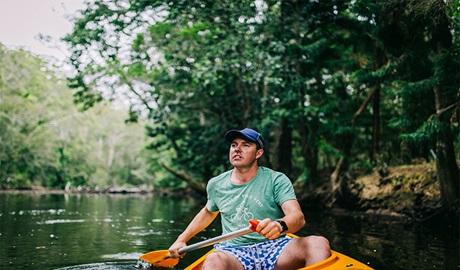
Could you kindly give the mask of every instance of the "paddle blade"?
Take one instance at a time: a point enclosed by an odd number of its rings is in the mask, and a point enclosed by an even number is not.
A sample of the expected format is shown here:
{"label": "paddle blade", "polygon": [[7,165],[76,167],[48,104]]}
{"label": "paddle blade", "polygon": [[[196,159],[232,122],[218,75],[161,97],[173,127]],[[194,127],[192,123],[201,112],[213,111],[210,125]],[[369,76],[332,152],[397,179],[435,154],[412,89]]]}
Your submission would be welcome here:
{"label": "paddle blade", "polygon": [[161,250],[159,251],[155,251],[144,254],[140,256],[140,259],[144,261],[149,263],[154,266],[165,267],[172,267],[178,264],[179,260],[178,258],[173,258],[169,257],[169,251],[167,250]]}

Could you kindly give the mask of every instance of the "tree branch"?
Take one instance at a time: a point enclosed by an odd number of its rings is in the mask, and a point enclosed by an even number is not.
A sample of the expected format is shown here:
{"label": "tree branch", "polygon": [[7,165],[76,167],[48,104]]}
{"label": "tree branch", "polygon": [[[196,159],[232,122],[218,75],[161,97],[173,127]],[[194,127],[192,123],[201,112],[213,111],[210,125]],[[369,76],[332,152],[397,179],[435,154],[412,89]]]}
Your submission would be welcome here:
{"label": "tree branch", "polygon": [[363,111],[369,103],[374,94],[378,88],[379,87],[374,87],[369,93],[365,100],[359,109],[355,112],[351,121],[352,126],[354,126],[356,121],[356,119]]}
{"label": "tree branch", "polygon": [[204,194],[206,192],[206,188],[205,184],[196,181],[188,174],[183,170],[181,170],[177,171],[165,164],[165,163],[162,162],[159,164],[169,172],[178,178],[186,182],[195,190],[199,192]]}

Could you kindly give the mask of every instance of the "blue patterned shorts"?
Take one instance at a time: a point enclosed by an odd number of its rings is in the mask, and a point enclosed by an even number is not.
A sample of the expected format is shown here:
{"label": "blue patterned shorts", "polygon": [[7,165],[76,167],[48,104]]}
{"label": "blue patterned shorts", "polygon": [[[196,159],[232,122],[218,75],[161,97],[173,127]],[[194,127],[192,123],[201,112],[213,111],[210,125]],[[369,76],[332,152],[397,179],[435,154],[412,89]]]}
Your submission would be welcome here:
{"label": "blue patterned shorts", "polygon": [[226,245],[225,243],[219,243],[214,246],[215,250],[220,251],[225,251],[229,252],[237,258],[241,263],[244,267],[245,270],[273,270],[276,262],[284,247],[291,241],[295,238],[283,237],[251,245],[245,246]]}

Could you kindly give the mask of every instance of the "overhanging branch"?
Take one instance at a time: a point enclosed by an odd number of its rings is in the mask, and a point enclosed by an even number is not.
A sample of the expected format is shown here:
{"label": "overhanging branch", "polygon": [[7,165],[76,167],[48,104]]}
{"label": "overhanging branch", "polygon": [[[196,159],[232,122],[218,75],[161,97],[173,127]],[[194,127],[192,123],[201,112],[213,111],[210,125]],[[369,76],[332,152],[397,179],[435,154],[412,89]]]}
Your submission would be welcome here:
{"label": "overhanging branch", "polygon": [[195,190],[201,193],[205,193],[206,192],[206,188],[205,184],[196,181],[187,173],[183,170],[181,170],[177,171],[165,164],[165,163],[162,162],[159,164],[169,172],[178,178],[186,182]]}

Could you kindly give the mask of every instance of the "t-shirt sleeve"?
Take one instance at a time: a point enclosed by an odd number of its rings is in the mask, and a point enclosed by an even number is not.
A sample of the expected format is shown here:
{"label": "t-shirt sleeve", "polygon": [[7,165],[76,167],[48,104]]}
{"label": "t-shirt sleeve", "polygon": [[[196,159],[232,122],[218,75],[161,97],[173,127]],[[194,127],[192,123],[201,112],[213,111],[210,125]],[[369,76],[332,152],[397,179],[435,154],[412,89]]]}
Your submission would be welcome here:
{"label": "t-shirt sleeve", "polygon": [[297,200],[293,186],[289,178],[284,174],[281,173],[276,176],[275,181],[275,200],[277,204],[281,206],[283,203],[289,200]]}
{"label": "t-shirt sleeve", "polygon": [[206,205],[207,209],[211,212],[215,212],[219,210],[215,202],[212,198],[213,198],[212,194],[213,190],[212,185],[213,187],[213,181],[209,181],[207,187],[206,186],[207,192],[207,201]]}

